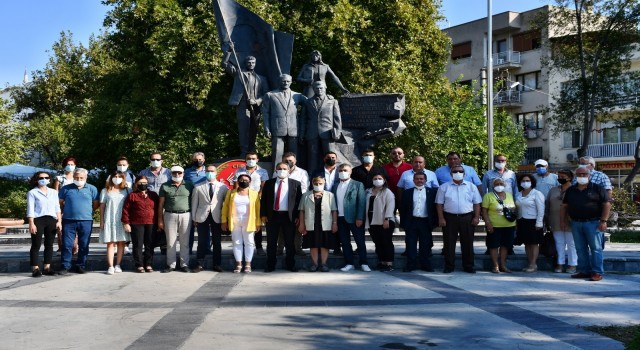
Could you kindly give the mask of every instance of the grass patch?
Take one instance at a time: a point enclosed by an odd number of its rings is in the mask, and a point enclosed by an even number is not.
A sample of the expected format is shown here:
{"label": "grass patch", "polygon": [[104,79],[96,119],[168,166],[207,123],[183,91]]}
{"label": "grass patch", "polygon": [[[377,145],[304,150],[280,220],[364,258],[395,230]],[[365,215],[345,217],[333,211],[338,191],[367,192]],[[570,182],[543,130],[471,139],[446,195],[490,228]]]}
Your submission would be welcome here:
{"label": "grass patch", "polygon": [[584,327],[585,329],[616,340],[622,342],[625,346],[626,349],[633,350],[640,350],[640,325],[624,326],[617,326],[611,325],[609,326],[594,326]]}

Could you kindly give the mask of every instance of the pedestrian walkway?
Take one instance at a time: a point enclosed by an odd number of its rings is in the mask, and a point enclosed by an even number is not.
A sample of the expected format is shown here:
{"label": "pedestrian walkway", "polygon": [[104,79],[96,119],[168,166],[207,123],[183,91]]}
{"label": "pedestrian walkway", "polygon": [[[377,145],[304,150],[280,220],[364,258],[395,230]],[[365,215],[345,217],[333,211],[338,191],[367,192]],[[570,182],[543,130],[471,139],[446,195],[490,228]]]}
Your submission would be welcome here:
{"label": "pedestrian walkway", "polygon": [[453,273],[345,272],[333,270],[327,273],[289,272],[238,274],[206,271],[199,273],[139,273],[125,272],[110,276],[100,272],[51,277],[31,278],[21,274],[0,274],[0,326],[1,348],[57,349],[65,348],[101,349],[468,349],[624,349],[621,343],[585,330],[580,326],[597,325],[627,325],[640,323],[640,275],[608,275],[600,282],[571,279],[568,275],[545,272],[530,274]]}

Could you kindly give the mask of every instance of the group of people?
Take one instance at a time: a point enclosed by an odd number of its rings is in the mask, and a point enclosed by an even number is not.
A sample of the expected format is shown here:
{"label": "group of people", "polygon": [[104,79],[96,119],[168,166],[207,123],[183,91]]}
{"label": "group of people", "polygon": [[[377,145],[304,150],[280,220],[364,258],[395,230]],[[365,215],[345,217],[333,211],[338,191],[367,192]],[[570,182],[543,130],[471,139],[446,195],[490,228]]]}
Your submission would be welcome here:
{"label": "group of people", "polygon": [[[439,226],[443,229],[444,273],[452,273],[455,268],[455,248],[459,236],[464,272],[475,273],[473,244],[475,228],[483,218],[487,233],[486,243],[491,257],[493,273],[510,272],[506,260],[513,243],[524,244],[529,263],[524,272],[534,272],[545,225],[549,226],[555,238],[558,257],[555,272],[561,272],[568,257],[566,272],[577,278],[603,279],[603,235],[610,210],[611,184],[606,175],[596,170],[594,158],[582,157],[576,171],[563,170],[550,174],[546,160],[537,160],[535,174],[516,174],[507,168],[506,156],[496,155],[494,169],[487,171],[481,180],[473,168],[463,164],[460,154],[451,151],[447,156],[447,164],[433,171],[426,170],[423,156],[416,156],[407,164],[402,148],[393,148],[388,164],[375,165],[375,152],[370,149],[362,151],[362,165],[337,164],[337,155],[331,151],[324,153],[323,167],[310,174],[297,166],[296,155],[291,152],[284,153],[271,176],[258,165],[258,154],[248,151],[245,157],[246,166],[236,170],[232,189],[217,180],[216,165],[206,164],[203,152],[193,153],[191,166],[186,169],[179,165],[164,168],[161,153],[150,153],[150,165],[136,176],[129,170],[127,157],[119,158],[102,191],[86,182],[88,170],[76,167],[76,160],[71,157],[64,160],[64,175],[53,178],[47,172],[37,172],[31,179],[32,188],[27,195],[27,215],[32,236],[31,263],[34,277],[55,274],[51,264],[55,234],[61,232],[61,274],[73,271],[84,274],[93,222],[93,211],[100,208],[100,242],[107,245],[108,275],[121,272],[122,253],[127,242],[132,241],[135,270],[140,273],[153,272],[153,251],[162,237],[166,240],[166,266],[163,271],[202,272],[206,255],[212,253],[214,271],[221,272],[221,235],[230,232],[233,242],[234,272],[251,273],[253,254],[267,255],[265,272],[275,271],[278,256],[284,249],[286,270],[297,272],[295,255],[306,255],[302,249],[310,249],[311,271],[330,271],[327,261],[329,250],[342,251],[344,272],[356,269],[351,237],[356,242],[359,268],[370,272],[365,241],[366,229],[374,242],[379,271],[393,271],[394,255],[393,232],[397,225],[405,230],[406,261],[403,271],[423,270],[432,272],[432,229]],[[196,262],[189,264],[195,227],[198,233]],[[43,236],[45,249],[43,272],[39,267],[38,256]],[[262,248],[262,227],[266,227],[267,251]],[[77,258],[73,267],[71,260],[77,243]],[[180,245],[179,261],[176,255],[177,241]]]}

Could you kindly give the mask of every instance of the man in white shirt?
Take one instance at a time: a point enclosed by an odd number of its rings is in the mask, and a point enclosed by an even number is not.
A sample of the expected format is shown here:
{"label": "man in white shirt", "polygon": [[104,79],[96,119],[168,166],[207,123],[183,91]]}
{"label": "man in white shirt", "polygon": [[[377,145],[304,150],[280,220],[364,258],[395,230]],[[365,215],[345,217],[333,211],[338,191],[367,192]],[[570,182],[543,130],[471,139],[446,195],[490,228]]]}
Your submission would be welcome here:
{"label": "man in white shirt", "polygon": [[458,165],[451,168],[451,174],[453,181],[445,183],[439,188],[436,197],[436,208],[439,220],[439,224],[443,229],[444,255],[445,265],[443,273],[450,273],[454,271],[455,263],[455,250],[458,234],[460,235],[460,241],[464,272],[475,273],[473,244],[474,236],[474,227],[478,225],[480,216],[480,206],[482,199],[476,186],[472,183],[464,180],[464,168]]}

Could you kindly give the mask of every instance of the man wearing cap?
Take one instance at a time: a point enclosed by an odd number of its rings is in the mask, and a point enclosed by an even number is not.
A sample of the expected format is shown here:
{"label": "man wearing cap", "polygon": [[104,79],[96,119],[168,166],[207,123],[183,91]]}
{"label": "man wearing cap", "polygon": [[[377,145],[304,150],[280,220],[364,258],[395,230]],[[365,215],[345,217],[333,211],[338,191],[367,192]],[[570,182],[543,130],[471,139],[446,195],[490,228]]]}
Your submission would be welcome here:
{"label": "man wearing cap", "polygon": [[161,185],[159,193],[158,220],[158,230],[164,229],[167,243],[167,266],[162,272],[170,272],[176,270],[176,240],[179,239],[180,245],[180,270],[183,272],[189,272],[189,233],[191,226],[191,195],[193,190],[193,186],[190,182],[184,181],[184,169],[180,166],[175,165],[171,167],[171,180]]}
{"label": "man wearing cap", "polygon": [[548,162],[543,159],[539,159],[535,161],[536,173],[532,175],[536,181],[536,189],[543,193],[546,199],[548,194],[551,189],[560,185],[558,181],[558,175],[548,172]]}
{"label": "man wearing cap", "polygon": [[560,228],[565,232],[568,228],[568,218],[571,218],[571,228],[578,257],[577,273],[570,277],[575,278],[589,278],[593,281],[600,281],[604,272],[603,259],[603,248],[604,236],[602,232],[606,231],[608,219],[611,207],[610,198],[605,188],[590,181],[590,171],[585,167],[579,167],[575,172],[577,184],[568,188],[563,198],[563,202],[560,212]]}

